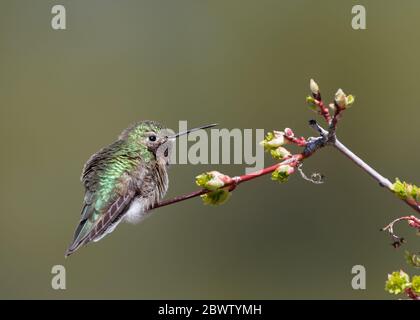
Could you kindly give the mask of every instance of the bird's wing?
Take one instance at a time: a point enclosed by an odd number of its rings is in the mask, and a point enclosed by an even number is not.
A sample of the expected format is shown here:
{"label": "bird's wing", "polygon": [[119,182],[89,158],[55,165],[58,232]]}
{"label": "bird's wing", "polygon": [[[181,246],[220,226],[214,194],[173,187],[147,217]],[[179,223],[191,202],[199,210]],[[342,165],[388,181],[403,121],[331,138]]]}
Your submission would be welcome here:
{"label": "bird's wing", "polygon": [[[69,255],[88,242],[98,239],[119,222],[123,214],[135,196],[135,189],[132,185],[135,181],[123,170],[120,172],[113,172],[112,176],[106,175],[106,168],[112,158],[111,152],[114,145],[112,145],[103,149],[91,157],[85,165],[82,175],[82,181],[85,186],[86,191],[79,224],[75,231],[74,238],[65,255]],[[103,186],[100,185],[107,180],[112,180],[107,182],[108,187],[106,197],[103,193]]]}
{"label": "bird's wing", "polygon": [[134,197],[135,193],[134,191],[127,191],[126,194],[117,196],[115,200],[104,210],[96,209],[95,206],[99,201],[95,201],[94,203],[90,204],[85,203],[82,212],[82,216],[74,235],[74,238],[65,255],[67,256],[71,254],[83,245],[96,239],[104,235],[114,225],[119,222],[126,209],[130,204]]}
{"label": "bird's wing", "polygon": [[91,156],[87,162],[85,163],[81,177],[81,180],[86,190],[94,193],[97,189],[100,178],[115,155],[116,150],[121,150],[124,144],[123,140],[118,140],[108,146],[103,148],[99,151]]}

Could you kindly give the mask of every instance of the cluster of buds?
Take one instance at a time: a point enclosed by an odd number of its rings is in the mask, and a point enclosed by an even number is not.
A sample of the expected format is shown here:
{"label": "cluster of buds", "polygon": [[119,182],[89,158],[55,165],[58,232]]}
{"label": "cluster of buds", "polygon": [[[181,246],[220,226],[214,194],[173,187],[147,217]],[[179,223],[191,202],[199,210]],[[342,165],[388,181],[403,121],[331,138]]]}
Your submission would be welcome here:
{"label": "cluster of buds", "polygon": [[272,180],[277,181],[282,183],[288,181],[289,176],[295,172],[295,168],[293,166],[286,164],[285,165],[281,165],[272,173],[271,178]]}
{"label": "cluster of buds", "polygon": [[232,183],[232,178],[217,171],[210,171],[196,176],[196,184],[201,187],[207,190],[211,191],[207,193],[200,196],[205,204],[217,205],[225,203],[230,197],[230,186]]}
{"label": "cluster of buds", "polygon": [[283,131],[278,131],[268,132],[264,140],[260,142],[260,145],[263,146],[266,151],[270,152],[271,156],[278,160],[282,160],[287,158],[291,156],[291,153],[283,146],[288,143],[292,143],[301,144],[306,143],[303,138],[295,138],[293,131],[289,128],[287,128]]}
{"label": "cluster of buds", "polygon": [[397,178],[395,182],[391,187],[391,190],[399,197],[407,202],[411,205],[415,205],[420,206],[420,188],[412,184],[407,183],[401,181]]}
{"label": "cluster of buds", "polygon": [[388,278],[385,285],[385,290],[390,293],[395,295],[403,293],[409,293],[410,295],[417,296],[417,294],[420,294],[420,276],[413,276],[410,282],[410,276],[403,271],[401,269],[400,271],[396,271],[391,274],[388,274]]}
{"label": "cluster of buds", "polygon": [[[310,86],[311,96],[307,96],[306,101],[311,109],[316,112],[320,112],[325,116],[329,117],[328,110],[324,105],[322,101],[319,87],[317,83],[312,79],[310,81]],[[356,98],[352,95],[346,95],[342,89],[337,89],[339,90],[335,93],[334,102],[328,106],[335,111],[341,111],[346,109],[350,107],[354,102]]]}

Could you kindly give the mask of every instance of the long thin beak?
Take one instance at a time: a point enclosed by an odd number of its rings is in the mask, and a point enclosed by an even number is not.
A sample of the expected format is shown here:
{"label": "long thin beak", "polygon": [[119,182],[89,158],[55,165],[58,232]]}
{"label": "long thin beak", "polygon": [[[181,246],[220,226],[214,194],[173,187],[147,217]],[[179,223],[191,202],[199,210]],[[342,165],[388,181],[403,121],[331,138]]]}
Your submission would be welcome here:
{"label": "long thin beak", "polygon": [[180,136],[188,134],[202,129],[205,129],[217,126],[219,124],[215,123],[217,124],[212,124],[206,125],[199,127],[198,127],[181,132],[175,134],[167,137],[169,139],[174,139],[179,137]]}

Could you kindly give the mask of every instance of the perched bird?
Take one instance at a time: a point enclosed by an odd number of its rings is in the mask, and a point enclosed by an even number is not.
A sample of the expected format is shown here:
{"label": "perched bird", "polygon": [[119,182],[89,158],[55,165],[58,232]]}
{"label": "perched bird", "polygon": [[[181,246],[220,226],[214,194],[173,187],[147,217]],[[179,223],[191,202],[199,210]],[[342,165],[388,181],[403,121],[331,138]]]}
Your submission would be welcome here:
{"label": "perched bird", "polygon": [[205,126],[172,135],[160,123],[153,121],[141,121],[124,130],[115,142],[105,147],[90,157],[83,169],[81,180],[85,189],[85,196],[79,224],[75,232],[73,241],[65,253],[66,257],[73,253],[82,246],[92,241],[98,241],[114,230],[119,223],[123,220],[130,222],[139,222],[147,216],[147,211],[160,201],[166,193],[169,181],[167,171],[172,145],[175,138],[194,131],[215,126],[215,124]]}

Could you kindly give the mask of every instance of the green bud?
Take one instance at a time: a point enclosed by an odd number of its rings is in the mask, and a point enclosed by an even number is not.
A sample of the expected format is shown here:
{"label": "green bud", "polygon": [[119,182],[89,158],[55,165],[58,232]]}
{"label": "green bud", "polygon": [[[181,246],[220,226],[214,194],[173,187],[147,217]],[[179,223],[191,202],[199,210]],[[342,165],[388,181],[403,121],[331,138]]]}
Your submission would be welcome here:
{"label": "green bud", "polygon": [[287,142],[284,137],[284,132],[278,131],[274,131],[272,132],[268,132],[264,140],[260,142],[260,146],[261,144],[267,151],[270,150],[275,149],[283,145]]}
{"label": "green bud", "polygon": [[406,288],[410,286],[409,277],[406,273],[401,270],[388,275],[388,280],[386,281],[385,290],[390,293],[396,295],[402,293]]}
{"label": "green bud", "polygon": [[413,276],[412,278],[411,287],[416,293],[420,293],[420,276]]}
{"label": "green bud", "polygon": [[346,106],[347,108],[351,106],[354,102],[355,101],[355,97],[352,95],[348,95],[346,101],[347,99],[346,104]]}
{"label": "green bud", "polygon": [[277,181],[282,183],[287,182],[290,175],[294,173],[295,170],[294,167],[293,167],[289,165],[281,165],[272,173],[271,178],[272,180]]}
{"label": "green bud", "polygon": [[224,203],[230,198],[231,194],[228,190],[224,189],[220,189],[218,190],[212,191],[203,195],[201,195],[202,201],[203,199],[204,204],[209,205],[219,205]]}
{"label": "green bud", "polygon": [[285,158],[286,157],[290,156],[291,154],[286,148],[282,147],[277,147],[279,148],[270,150],[271,156],[275,159],[281,160]]}
{"label": "green bud", "polygon": [[339,107],[344,109],[346,106],[346,96],[342,89],[338,89],[338,90],[335,95],[335,102]]}
{"label": "green bud", "polygon": [[231,178],[228,176],[221,173],[217,171],[210,171],[212,172],[207,172],[196,176],[196,184],[201,187],[208,190],[215,190],[219,189],[223,187],[228,183],[230,182]]}
{"label": "green bud", "polygon": [[312,79],[310,79],[310,89],[312,93],[312,94],[317,95],[319,94],[319,87],[317,83]]}
{"label": "green bud", "polygon": [[399,197],[404,200],[407,198],[406,185],[406,183],[405,182],[401,182],[397,177],[395,183],[391,186],[391,190]]}
{"label": "green bud", "polygon": [[409,202],[409,203],[416,204],[420,204],[420,188],[415,185],[400,181],[397,177],[395,183],[391,186],[391,190],[400,198]]}
{"label": "green bud", "polygon": [[354,103],[355,99],[356,98],[352,95],[346,95],[342,89],[340,89],[336,92],[335,96],[335,100],[334,98],[335,103],[339,108],[344,109],[348,108]]}
{"label": "green bud", "polygon": [[317,109],[316,100],[311,96],[307,96],[306,99],[306,101],[308,105],[308,106],[312,109],[310,110],[317,111]]}

